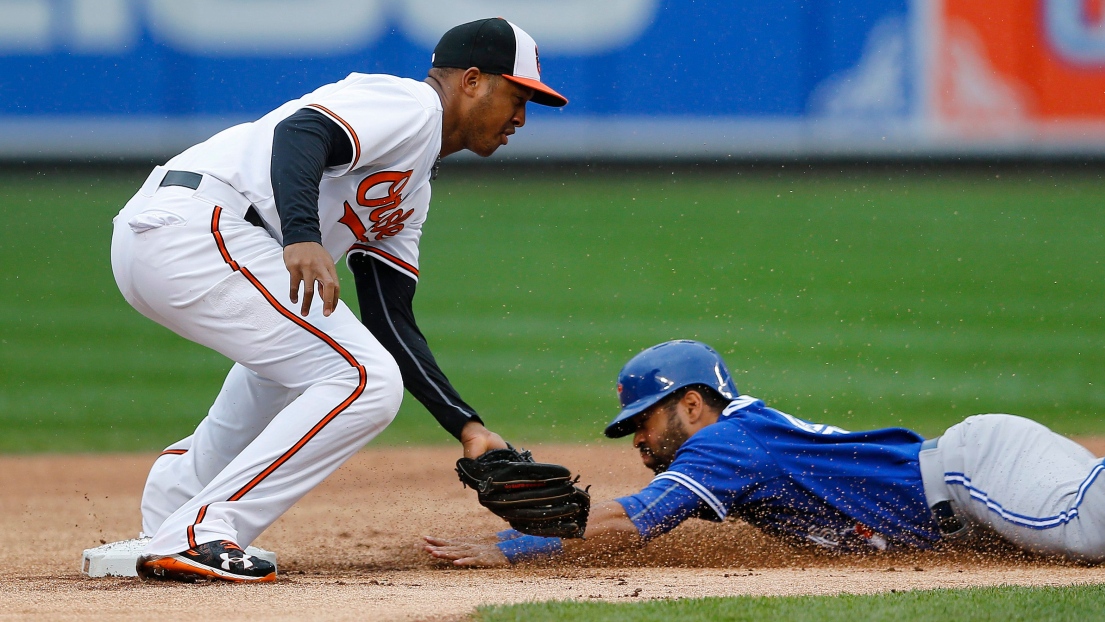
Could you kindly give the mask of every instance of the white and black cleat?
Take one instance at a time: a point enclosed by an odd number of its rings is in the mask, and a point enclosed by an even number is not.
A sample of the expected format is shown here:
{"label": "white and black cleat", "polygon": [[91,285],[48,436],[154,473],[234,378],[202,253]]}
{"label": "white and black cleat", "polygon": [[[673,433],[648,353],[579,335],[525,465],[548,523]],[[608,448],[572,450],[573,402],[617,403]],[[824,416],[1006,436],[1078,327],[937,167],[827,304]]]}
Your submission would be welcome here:
{"label": "white and black cleat", "polygon": [[203,580],[218,580],[236,582],[271,582],[276,580],[276,566],[267,560],[248,554],[233,541],[221,540],[200,544],[181,553],[165,556],[141,555],[136,562],[137,573],[142,579],[193,582]]}

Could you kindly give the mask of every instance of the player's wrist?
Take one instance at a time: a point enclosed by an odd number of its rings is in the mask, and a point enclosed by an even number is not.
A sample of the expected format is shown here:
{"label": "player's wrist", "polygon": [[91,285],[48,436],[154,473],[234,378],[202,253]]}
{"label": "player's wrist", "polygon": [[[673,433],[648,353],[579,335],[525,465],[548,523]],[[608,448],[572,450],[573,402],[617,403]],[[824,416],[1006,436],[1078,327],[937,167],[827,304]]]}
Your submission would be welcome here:
{"label": "player's wrist", "polygon": [[462,429],[460,437],[465,457],[474,459],[492,449],[505,449],[509,446],[499,435],[487,429],[480,421],[469,421]]}
{"label": "player's wrist", "polygon": [[548,560],[563,554],[563,546],[561,538],[522,535],[518,537],[513,537],[495,544],[511,564],[523,562]]}
{"label": "player's wrist", "polygon": [[286,248],[295,244],[312,243],[322,246],[322,236],[318,229],[303,229],[299,230],[290,230],[282,232],[282,245]]}
{"label": "player's wrist", "polygon": [[523,533],[514,529],[508,529],[498,532],[495,534],[499,542],[501,542],[518,538],[526,536]]}

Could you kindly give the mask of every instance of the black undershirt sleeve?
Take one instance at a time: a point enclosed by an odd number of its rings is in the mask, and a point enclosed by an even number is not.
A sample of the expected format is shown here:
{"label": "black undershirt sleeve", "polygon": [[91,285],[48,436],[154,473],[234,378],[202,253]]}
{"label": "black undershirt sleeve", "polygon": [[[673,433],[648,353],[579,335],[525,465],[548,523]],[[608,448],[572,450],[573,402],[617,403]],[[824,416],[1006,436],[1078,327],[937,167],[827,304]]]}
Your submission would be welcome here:
{"label": "black undershirt sleeve", "polygon": [[400,367],[405,388],[428,410],[449,433],[459,439],[462,427],[470,421],[483,422],[471,407],[463,401],[439,367],[430,350],[426,340],[416,324],[413,312],[413,299],[416,287],[416,280],[363,253],[357,253],[350,256],[348,263],[355,278],[362,322],[392,355]]}
{"label": "black undershirt sleeve", "polygon": [[[440,369],[414,319],[413,300],[416,284],[415,280],[363,254],[353,254],[349,262],[356,282],[362,322],[391,354],[400,367],[405,388],[429,410],[444,428],[459,439],[462,428],[470,421],[482,422],[471,407],[464,402]],[[341,126],[317,110],[304,107],[279,123],[275,129],[270,171],[277,210],[280,216],[284,245],[308,241],[321,242],[318,214],[319,185],[325,168],[346,165],[353,160],[353,146]]]}
{"label": "black undershirt sleeve", "polygon": [[325,168],[350,164],[353,157],[353,148],[349,138],[340,125],[319,111],[304,107],[280,122],[275,128],[270,169],[275,204],[280,217],[284,246],[300,242],[322,242],[318,214],[319,186]]}

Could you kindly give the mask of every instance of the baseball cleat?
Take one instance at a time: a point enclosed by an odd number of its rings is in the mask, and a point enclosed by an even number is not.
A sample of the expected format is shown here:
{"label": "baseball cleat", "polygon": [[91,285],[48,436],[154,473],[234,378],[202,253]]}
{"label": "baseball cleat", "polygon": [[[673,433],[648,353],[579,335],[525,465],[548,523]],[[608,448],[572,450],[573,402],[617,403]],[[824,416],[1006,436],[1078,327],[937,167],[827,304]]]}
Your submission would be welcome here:
{"label": "baseball cleat", "polygon": [[228,540],[221,540],[202,544],[180,553],[166,556],[150,555],[140,555],[136,563],[137,574],[144,580],[168,580],[186,582],[205,580],[219,580],[235,582],[273,582],[276,578],[276,567],[271,562],[246,553],[240,546]]}

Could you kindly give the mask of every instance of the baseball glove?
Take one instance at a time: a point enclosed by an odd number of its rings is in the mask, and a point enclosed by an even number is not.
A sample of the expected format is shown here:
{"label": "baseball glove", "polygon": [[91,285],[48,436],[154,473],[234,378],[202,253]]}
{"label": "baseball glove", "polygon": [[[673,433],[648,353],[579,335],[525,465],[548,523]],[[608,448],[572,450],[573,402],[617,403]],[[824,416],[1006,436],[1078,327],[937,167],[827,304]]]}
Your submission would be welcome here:
{"label": "baseball glove", "polygon": [[583,538],[590,505],[589,490],[576,487],[579,477],[572,478],[569,469],[560,465],[534,462],[531,452],[510,448],[489,451],[475,459],[463,458],[457,461],[456,470],[462,483],[477,491],[479,503],[506,521],[516,530],[529,535],[568,538]]}

